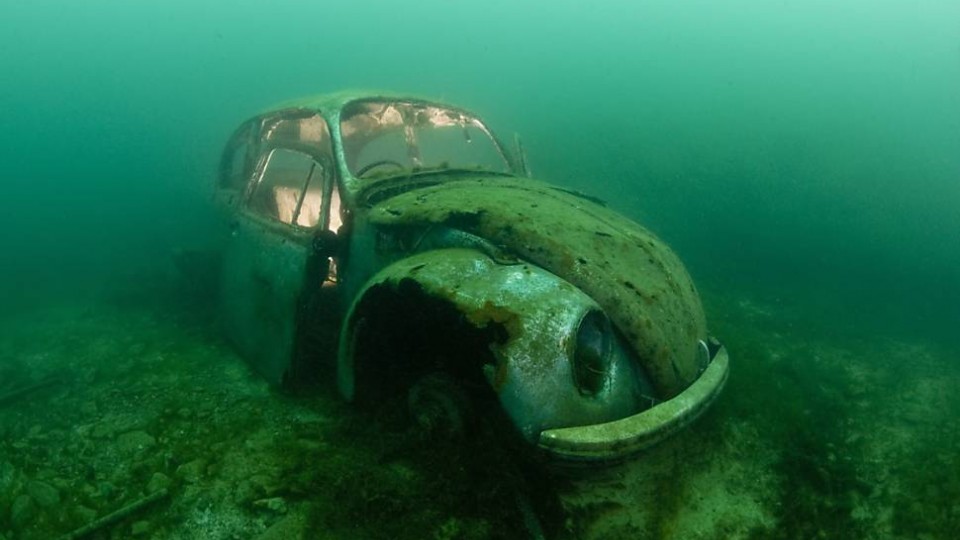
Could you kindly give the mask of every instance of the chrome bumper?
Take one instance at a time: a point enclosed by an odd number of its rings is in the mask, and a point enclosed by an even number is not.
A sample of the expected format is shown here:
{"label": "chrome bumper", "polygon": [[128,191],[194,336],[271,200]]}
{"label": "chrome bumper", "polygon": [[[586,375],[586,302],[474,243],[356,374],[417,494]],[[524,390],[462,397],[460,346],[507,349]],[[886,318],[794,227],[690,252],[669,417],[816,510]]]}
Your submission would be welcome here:
{"label": "chrome bumper", "polygon": [[700,416],[719,396],[727,380],[729,371],[729,358],[725,347],[721,346],[708,366],[696,381],[678,395],[638,414],[606,423],[546,430],[541,432],[538,443],[539,448],[559,458],[577,461],[600,461],[617,460],[650,447],[686,427]]}

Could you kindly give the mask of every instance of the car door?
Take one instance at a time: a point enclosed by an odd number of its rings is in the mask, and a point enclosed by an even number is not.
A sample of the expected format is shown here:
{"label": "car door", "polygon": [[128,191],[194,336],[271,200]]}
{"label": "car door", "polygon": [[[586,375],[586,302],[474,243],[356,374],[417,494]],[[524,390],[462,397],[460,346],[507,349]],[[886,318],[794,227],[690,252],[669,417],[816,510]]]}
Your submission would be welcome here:
{"label": "car door", "polygon": [[289,383],[297,347],[298,326],[301,322],[302,300],[311,289],[320,287],[328,277],[329,265],[317,263],[312,243],[316,232],[325,229],[329,221],[330,200],[335,178],[330,137],[325,120],[318,114],[293,111],[263,119],[255,129],[259,130],[250,148],[234,150],[256,155],[249,160],[237,159],[232,161],[252,163],[247,184],[234,205],[229,224],[229,233],[223,259],[220,298],[221,319],[228,337],[247,360],[271,383],[281,385]]}

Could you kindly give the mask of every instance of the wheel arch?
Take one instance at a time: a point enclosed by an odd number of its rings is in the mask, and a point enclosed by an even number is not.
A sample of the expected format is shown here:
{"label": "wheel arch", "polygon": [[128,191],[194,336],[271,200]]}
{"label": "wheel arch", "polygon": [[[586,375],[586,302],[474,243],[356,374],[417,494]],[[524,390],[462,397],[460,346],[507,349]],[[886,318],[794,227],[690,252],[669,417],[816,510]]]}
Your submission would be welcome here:
{"label": "wheel arch", "polygon": [[482,382],[483,365],[496,363],[490,346],[505,340],[505,329],[497,323],[480,326],[471,323],[452,300],[432,294],[413,278],[404,278],[398,281],[385,281],[368,286],[352,307],[346,324],[342,330],[340,350],[338,356],[338,386],[342,394],[351,401],[365,402],[372,398],[407,386],[419,376],[434,371],[449,372],[459,379],[477,383]]}

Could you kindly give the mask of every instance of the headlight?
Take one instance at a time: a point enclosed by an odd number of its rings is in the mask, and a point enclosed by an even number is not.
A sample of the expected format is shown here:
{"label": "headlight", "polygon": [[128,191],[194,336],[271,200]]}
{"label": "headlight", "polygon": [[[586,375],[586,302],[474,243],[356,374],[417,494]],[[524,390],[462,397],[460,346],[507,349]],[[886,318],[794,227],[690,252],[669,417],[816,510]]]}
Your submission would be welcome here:
{"label": "headlight", "polygon": [[612,331],[610,323],[606,316],[600,311],[590,311],[581,319],[577,332],[573,360],[573,372],[574,380],[581,394],[590,396],[595,395],[602,391],[606,386],[610,369]]}

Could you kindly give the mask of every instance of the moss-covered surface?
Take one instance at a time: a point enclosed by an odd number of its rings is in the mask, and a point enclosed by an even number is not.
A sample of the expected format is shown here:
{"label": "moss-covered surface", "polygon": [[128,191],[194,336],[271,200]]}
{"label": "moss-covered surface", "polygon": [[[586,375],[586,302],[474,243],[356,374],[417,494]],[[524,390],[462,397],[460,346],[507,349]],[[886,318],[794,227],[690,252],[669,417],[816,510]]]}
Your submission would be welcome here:
{"label": "moss-covered surface", "polygon": [[484,238],[561,277],[596,300],[637,353],[660,397],[674,397],[695,379],[698,371],[696,340],[706,338],[706,325],[700,300],[685,268],[669,246],[650,231],[619,214],[590,200],[530,179],[483,177],[456,181],[404,192],[375,204],[365,217],[378,226],[418,226],[434,223],[448,224]]}
{"label": "moss-covered surface", "polygon": [[721,337],[732,353],[731,375],[724,396],[693,428],[664,444],[604,472],[576,480],[574,491],[563,493],[569,514],[579,538],[953,538],[960,512],[956,499],[960,466],[955,450],[960,442],[960,395],[954,390],[960,366],[954,352],[917,337],[891,335],[857,325],[839,305],[833,313],[810,309],[810,304],[724,293],[705,296],[713,333]]}
{"label": "moss-covered surface", "polygon": [[435,441],[410,428],[401,405],[388,403],[378,410],[357,410],[329,391],[299,398],[276,394],[241,362],[219,338],[214,318],[200,306],[158,301],[171,295],[144,294],[47,303],[0,318],[0,396],[39,381],[52,382],[0,404],[0,539],[52,539],[164,487],[171,495],[91,537],[104,538],[293,538],[282,531],[308,531],[306,538],[530,538],[531,516],[538,516],[547,538],[952,538],[960,523],[960,414],[960,394],[955,390],[960,370],[955,351],[925,341],[847,327],[803,305],[728,293],[705,296],[713,330],[731,350],[732,372],[724,396],[693,428],[622,464],[598,470],[547,468],[516,447],[498,423],[481,424],[463,440]]}
{"label": "moss-covered surface", "polygon": [[213,318],[176,304],[130,305],[105,301],[99,304],[49,306],[4,320],[0,352],[6,389],[56,373],[60,381],[0,407],[0,535],[5,538],[54,538],[164,487],[171,496],[96,534],[92,538],[254,538],[268,534],[271,526],[294,515],[305,525],[308,538],[512,538],[525,534],[530,507],[550,531],[560,510],[548,478],[484,423],[463,439],[434,441],[410,426],[404,408],[394,403],[377,410],[356,410],[322,389],[305,398],[277,394],[251,372],[218,338]]}

